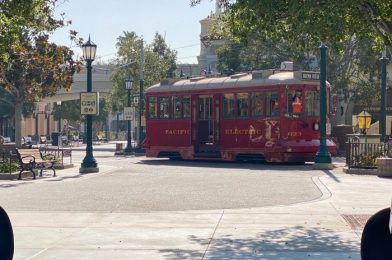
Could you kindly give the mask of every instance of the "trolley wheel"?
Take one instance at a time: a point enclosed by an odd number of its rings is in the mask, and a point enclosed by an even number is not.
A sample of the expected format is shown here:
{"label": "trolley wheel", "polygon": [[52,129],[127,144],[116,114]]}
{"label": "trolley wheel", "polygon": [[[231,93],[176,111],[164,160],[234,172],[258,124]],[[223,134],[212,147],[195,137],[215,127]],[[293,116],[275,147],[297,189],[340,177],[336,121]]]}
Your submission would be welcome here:
{"label": "trolley wheel", "polygon": [[4,209],[0,206],[0,259],[8,260],[12,260],[13,259],[14,249],[14,240],[12,226],[9,218],[7,214]]}
{"label": "trolley wheel", "polygon": [[389,207],[378,212],[371,217],[367,222],[365,226],[362,234],[361,243],[361,260],[369,260],[374,259],[381,260],[386,259],[384,260],[392,259],[392,236],[389,229],[389,221],[391,209]]}

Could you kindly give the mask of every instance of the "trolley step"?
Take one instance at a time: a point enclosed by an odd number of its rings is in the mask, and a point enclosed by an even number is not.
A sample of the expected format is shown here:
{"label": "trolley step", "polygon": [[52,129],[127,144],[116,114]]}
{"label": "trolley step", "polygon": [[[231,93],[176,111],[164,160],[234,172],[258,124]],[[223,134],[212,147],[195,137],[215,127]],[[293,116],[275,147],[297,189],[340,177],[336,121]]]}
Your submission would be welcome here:
{"label": "trolley step", "polygon": [[219,152],[197,152],[199,153],[195,153],[194,156],[196,158],[221,158],[221,153]]}

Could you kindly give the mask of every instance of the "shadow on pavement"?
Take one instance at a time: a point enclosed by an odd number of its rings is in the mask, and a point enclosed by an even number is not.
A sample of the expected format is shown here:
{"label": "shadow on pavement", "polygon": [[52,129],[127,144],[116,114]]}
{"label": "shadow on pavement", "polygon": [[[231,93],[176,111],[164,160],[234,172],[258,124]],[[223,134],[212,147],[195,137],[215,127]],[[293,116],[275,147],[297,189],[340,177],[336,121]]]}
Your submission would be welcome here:
{"label": "shadow on pavement", "polygon": [[323,172],[336,182],[339,183],[340,181],[334,174],[332,171],[328,170],[323,170]]}
{"label": "shadow on pavement", "polygon": [[[211,259],[257,259],[262,256],[262,259],[269,259],[267,255],[273,254],[276,260],[277,253],[283,253],[288,254],[297,252],[306,254],[323,252],[328,253],[345,253],[358,255],[359,249],[359,241],[351,241],[338,235],[333,230],[322,228],[308,228],[301,226],[271,230],[257,233],[256,238],[236,238],[232,235],[223,235],[211,240],[194,236],[189,236],[189,240],[194,243],[207,247],[206,258]],[[158,251],[163,254],[166,259],[186,259],[195,257],[196,252],[189,250],[169,250],[168,249]],[[245,233],[246,230],[239,229],[233,232],[240,232]]]}
{"label": "shadow on pavement", "polygon": [[32,184],[35,180],[33,179],[26,179],[28,180],[23,180],[23,182],[19,181],[16,183],[12,183],[0,184],[0,188],[12,188],[28,184]]}
{"label": "shadow on pavement", "polygon": [[263,170],[267,169],[269,170],[290,171],[295,170],[308,171],[312,171],[313,169],[311,164],[285,163],[277,163],[255,162],[245,162],[211,161],[200,160],[196,161],[178,160],[160,159],[156,159],[152,160],[146,159],[140,161],[135,164],[153,165],[157,166],[161,165],[170,166],[193,167],[223,168],[238,169],[244,169],[244,168],[252,170]]}
{"label": "shadow on pavement", "polygon": [[77,179],[82,177],[83,176],[79,174],[79,175],[68,176],[58,177],[55,179],[48,179],[44,181],[51,182],[57,182],[69,179]]}

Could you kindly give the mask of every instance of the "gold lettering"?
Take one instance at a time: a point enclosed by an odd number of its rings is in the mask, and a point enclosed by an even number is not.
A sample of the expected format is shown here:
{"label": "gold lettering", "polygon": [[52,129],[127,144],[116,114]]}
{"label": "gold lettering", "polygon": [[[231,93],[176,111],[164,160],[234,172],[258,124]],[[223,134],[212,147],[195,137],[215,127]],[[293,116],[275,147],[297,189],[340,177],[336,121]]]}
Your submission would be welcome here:
{"label": "gold lettering", "polygon": [[190,130],[182,129],[165,129],[165,132],[163,132],[167,135],[190,135],[191,133],[191,131]]}

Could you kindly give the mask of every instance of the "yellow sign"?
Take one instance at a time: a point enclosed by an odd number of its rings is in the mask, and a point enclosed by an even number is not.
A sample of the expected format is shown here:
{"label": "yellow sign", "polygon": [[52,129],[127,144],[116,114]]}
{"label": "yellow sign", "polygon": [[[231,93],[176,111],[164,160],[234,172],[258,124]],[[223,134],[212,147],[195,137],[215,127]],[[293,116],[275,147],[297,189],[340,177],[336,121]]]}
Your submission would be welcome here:
{"label": "yellow sign", "polygon": [[81,114],[84,115],[98,115],[99,113],[99,97],[97,92],[81,92],[80,94],[81,110]]}

